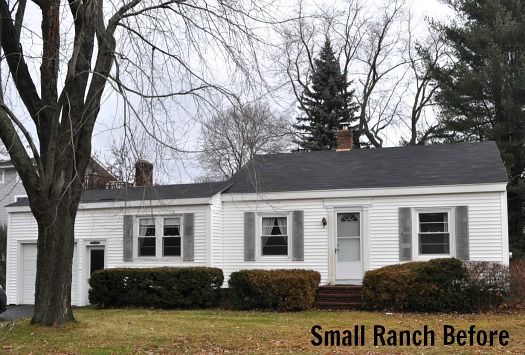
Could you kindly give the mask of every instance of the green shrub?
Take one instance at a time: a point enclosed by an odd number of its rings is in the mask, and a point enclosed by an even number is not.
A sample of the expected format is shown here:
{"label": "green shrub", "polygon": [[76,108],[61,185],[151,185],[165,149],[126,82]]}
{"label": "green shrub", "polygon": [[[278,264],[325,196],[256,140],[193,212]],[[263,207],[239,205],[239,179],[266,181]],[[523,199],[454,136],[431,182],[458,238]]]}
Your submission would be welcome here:
{"label": "green shrub", "polygon": [[412,309],[418,311],[435,312],[464,311],[469,312],[473,310],[471,303],[465,289],[465,282],[467,278],[466,270],[460,260],[452,258],[443,258],[441,259],[435,259],[422,263],[414,269],[414,283],[412,288],[409,292],[409,301]]}
{"label": "green shrub", "polygon": [[239,309],[259,309],[285,311],[297,311],[311,308],[315,301],[316,291],[320,281],[320,273],[310,270],[240,270],[242,271],[232,273],[229,282],[229,292],[230,302],[233,307]]}
{"label": "green shrub", "polygon": [[90,303],[104,307],[143,307],[166,308],[188,308],[207,307],[217,305],[220,301],[220,289],[224,280],[222,270],[217,268],[199,267],[165,267],[161,268],[132,268],[108,269],[97,271],[91,276],[90,283],[89,297]]}
{"label": "green shrub", "polygon": [[464,265],[461,261],[451,258],[435,259],[426,262],[412,262],[393,265],[367,272],[364,277],[362,295],[364,308],[375,310],[385,310],[428,312],[470,312],[492,307],[498,305],[502,299],[497,295],[505,293],[509,286],[505,282],[505,267],[496,263],[471,262]]}

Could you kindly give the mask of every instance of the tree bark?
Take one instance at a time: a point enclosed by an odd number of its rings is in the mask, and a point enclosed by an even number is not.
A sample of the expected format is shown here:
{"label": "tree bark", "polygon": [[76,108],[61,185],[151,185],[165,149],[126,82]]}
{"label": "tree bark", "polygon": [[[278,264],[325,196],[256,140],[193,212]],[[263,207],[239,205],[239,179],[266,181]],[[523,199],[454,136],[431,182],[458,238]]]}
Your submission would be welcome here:
{"label": "tree bark", "polygon": [[35,292],[35,306],[34,313],[31,323],[57,327],[74,320],[71,304],[72,265],[74,246],[74,225],[77,207],[65,196],[57,204],[46,207],[48,212],[43,213],[37,212],[38,229],[37,260],[37,270]]}

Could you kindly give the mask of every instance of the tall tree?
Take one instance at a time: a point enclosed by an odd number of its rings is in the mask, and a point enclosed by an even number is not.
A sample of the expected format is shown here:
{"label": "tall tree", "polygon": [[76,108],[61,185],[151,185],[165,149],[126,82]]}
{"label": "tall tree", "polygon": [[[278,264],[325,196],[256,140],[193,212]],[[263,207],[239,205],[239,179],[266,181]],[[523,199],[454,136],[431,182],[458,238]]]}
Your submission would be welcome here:
{"label": "tall tree", "polygon": [[[359,107],[356,113],[359,123],[354,127],[355,147],[380,147],[393,141],[388,142],[388,132],[401,128],[402,134],[414,131],[416,136],[427,139],[427,131],[433,126],[432,115],[425,115],[431,109],[429,99],[434,93],[427,86],[425,80],[418,80],[414,77],[425,78],[424,71],[420,70],[420,54],[415,48],[415,44],[423,40],[422,31],[412,27],[408,3],[404,0],[377,0],[373,5],[363,0],[349,0],[313,9],[303,4],[303,0],[298,0],[298,12],[295,20],[281,31],[285,45],[276,60],[281,66],[284,78],[288,82],[297,100],[301,101],[302,93],[309,84],[308,79],[314,70],[314,55],[318,43],[322,43],[327,34],[330,38],[333,50],[341,64],[341,71],[352,84]],[[408,142],[413,137],[403,137],[403,141]],[[424,40],[423,48],[431,44]],[[415,70],[411,64],[417,63]]]}
{"label": "tall tree", "polygon": [[313,70],[310,79],[311,85],[306,86],[299,101],[300,108],[304,115],[297,118],[298,123],[293,126],[300,132],[297,141],[301,149],[311,151],[332,149],[336,147],[336,134],[342,122],[350,123],[356,120],[354,116],[358,106],[353,102],[354,91],[349,89],[350,84],[345,74],[341,72],[339,61],[335,56],[328,36],[318,58],[314,59]]}
{"label": "tall tree", "polygon": [[232,107],[215,115],[209,120],[203,124],[201,136],[203,151],[199,156],[199,160],[205,172],[205,176],[197,179],[200,181],[214,181],[228,179],[241,169],[254,155],[282,152],[290,146],[291,140],[291,132],[288,121],[275,114],[266,102],[257,102]]}
{"label": "tall tree", "polygon": [[[253,21],[270,22],[271,15],[264,8],[267,4],[195,0],[87,0],[83,1],[41,0],[0,0],[0,35],[4,61],[2,87],[10,86],[0,97],[0,139],[6,148],[27,192],[31,210],[38,224],[37,267],[33,323],[55,326],[74,320],[71,304],[72,262],[74,246],[74,225],[83,186],[84,176],[91,154],[93,132],[106,92],[114,88],[126,105],[123,126],[127,126],[130,120],[139,121],[142,126],[151,128],[147,135],[156,141],[173,134],[167,112],[162,112],[160,100],[188,96],[199,105],[210,104],[216,94],[232,94],[216,78],[211,67],[216,63],[224,63],[231,71],[230,79],[243,75],[243,82],[252,82],[246,77],[257,68],[252,51],[242,51],[265,43],[254,34]],[[24,103],[22,108],[9,102]],[[7,101],[7,92],[15,97]]]}
{"label": "tall tree", "polygon": [[508,200],[510,241],[513,248],[524,248],[523,235],[523,217],[522,212],[525,195],[525,187],[523,177],[525,165],[525,40],[525,2],[518,0],[446,0],[455,11],[458,18],[450,24],[435,24],[436,28],[441,31],[452,54],[453,59],[446,62],[429,63],[434,78],[440,87],[437,99],[440,109],[440,117],[442,125],[442,135],[449,141],[472,141],[495,140],[498,146],[509,175]]}

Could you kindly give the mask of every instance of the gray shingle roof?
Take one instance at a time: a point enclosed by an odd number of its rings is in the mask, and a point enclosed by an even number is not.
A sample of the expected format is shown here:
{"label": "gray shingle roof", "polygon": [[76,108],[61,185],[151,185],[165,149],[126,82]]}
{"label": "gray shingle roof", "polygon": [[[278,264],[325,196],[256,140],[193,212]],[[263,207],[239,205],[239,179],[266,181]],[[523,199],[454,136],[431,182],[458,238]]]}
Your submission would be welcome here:
{"label": "gray shingle roof", "polygon": [[257,156],[231,179],[232,186],[225,193],[245,193],[322,190],[333,189],[377,188],[490,183],[507,182],[507,175],[497,147],[494,142],[443,144],[375,149],[358,149],[347,152],[324,151],[275,154]]}
{"label": "gray shingle roof", "polygon": [[[212,182],[208,183],[182,184],[155,186],[147,188],[143,187],[135,187],[118,189],[96,190],[91,190],[83,192],[81,199],[81,203],[110,202],[127,201],[158,200],[167,199],[207,198],[212,196],[230,186],[225,182]],[[24,206],[28,205],[28,199],[21,199],[21,200],[6,207]]]}
{"label": "gray shingle roof", "polygon": [[[84,192],[80,201],[84,203],[170,199],[203,198],[210,197],[223,190],[227,193],[275,192],[365,188],[377,188],[492,183],[507,182],[507,175],[497,147],[493,141],[492,142],[468,143],[372,149],[359,149],[347,152],[324,151],[274,154],[257,156],[229,181],[221,182],[155,186],[150,188],[138,187],[124,189],[94,190]],[[8,207],[28,205],[28,200],[22,199]]]}

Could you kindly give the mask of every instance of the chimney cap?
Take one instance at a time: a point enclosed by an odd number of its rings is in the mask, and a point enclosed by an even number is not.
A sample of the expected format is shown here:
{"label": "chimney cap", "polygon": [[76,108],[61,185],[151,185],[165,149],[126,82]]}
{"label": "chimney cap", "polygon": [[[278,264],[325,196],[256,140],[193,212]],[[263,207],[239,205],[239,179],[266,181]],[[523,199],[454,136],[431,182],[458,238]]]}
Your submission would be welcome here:
{"label": "chimney cap", "polygon": [[342,122],[339,123],[340,127],[342,130],[346,130],[350,129],[350,122],[346,121]]}

